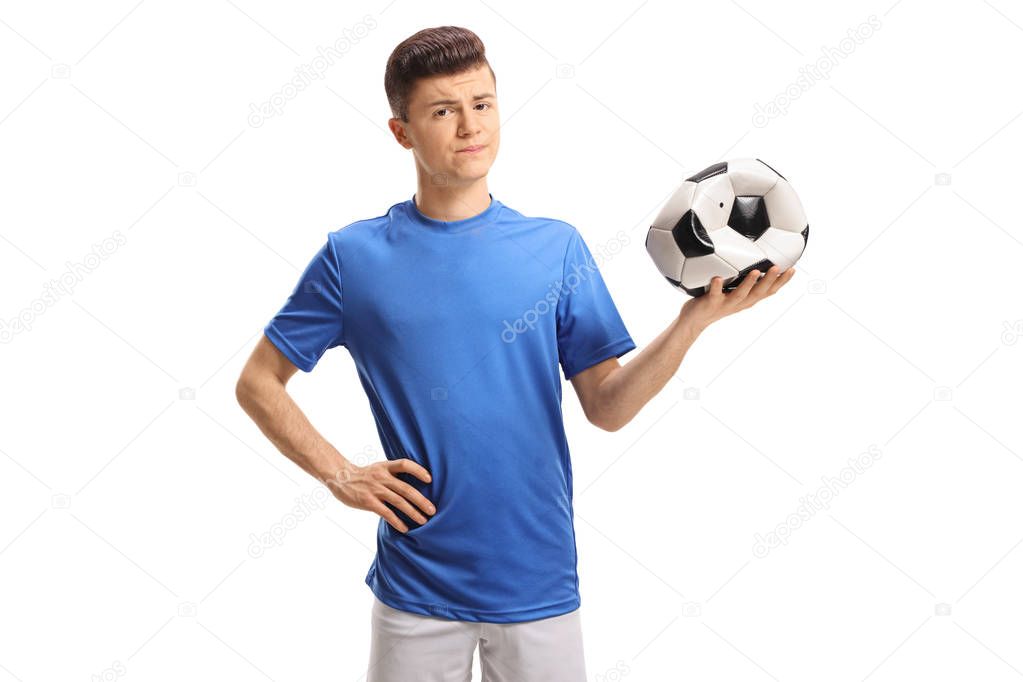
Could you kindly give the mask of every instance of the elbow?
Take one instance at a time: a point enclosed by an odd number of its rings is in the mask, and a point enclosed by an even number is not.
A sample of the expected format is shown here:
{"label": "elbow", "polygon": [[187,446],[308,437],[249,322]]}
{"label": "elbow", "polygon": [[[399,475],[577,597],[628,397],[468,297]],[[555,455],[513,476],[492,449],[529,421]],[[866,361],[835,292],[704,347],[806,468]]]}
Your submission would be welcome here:
{"label": "elbow", "polygon": [[235,395],[237,403],[241,406],[244,407],[249,395],[249,390],[244,375],[238,379],[235,386]]}
{"label": "elbow", "polygon": [[251,406],[261,402],[278,391],[286,390],[286,380],[283,380],[271,373],[257,368],[255,369],[250,368],[243,371],[236,382],[235,389],[236,400],[241,407],[248,412]]}
{"label": "elbow", "polygon": [[613,422],[611,423],[606,423],[600,427],[604,430],[608,432],[615,432],[620,430],[625,424],[625,422]]}
{"label": "elbow", "polygon": [[609,432],[619,431],[629,420],[611,405],[607,399],[600,395],[592,397],[595,399],[584,402],[583,406],[585,416],[590,423],[600,429]]}
{"label": "elbow", "polygon": [[257,393],[256,382],[252,376],[247,372],[243,372],[236,382],[235,389],[235,397],[237,402],[243,409],[252,402]]}
{"label": "elbow", "polygon": [[614,418],[609,415],[596,415],[589,419],[590,423],[603,430],[609,432],[614,432],[619,430],[628,422]]}

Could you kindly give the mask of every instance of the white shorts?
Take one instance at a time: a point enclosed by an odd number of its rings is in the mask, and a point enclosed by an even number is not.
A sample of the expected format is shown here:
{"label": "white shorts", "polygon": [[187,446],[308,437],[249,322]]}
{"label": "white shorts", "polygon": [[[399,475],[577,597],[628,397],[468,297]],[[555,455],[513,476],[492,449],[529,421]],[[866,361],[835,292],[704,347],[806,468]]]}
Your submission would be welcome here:
{"label": "white shorts", "polygon": [[446,619],[398,610],[374,598],[371,621],[372,630],[370,659],[366,682],[471,682],[474,651],[478,643],[482,682],[582,682],[586,680],[579,609],[557,616],[516,623],[484,623]]}

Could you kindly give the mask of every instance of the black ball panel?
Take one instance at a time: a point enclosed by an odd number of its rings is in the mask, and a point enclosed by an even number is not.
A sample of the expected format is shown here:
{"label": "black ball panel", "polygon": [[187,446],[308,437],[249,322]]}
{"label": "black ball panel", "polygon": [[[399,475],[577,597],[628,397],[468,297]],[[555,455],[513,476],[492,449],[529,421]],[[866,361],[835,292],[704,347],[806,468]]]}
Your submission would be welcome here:
{"label": "black ball panel", "polygon": [[723,286],[723,291],[729,291],[734,289],[739,286],[747,275],[754,270],[758,270],[762,275],[766,273],[769,268],[776,264],[769,259],[763,259],[741,270],[732,282],[728,283]]}
{"label": "black ball panel", "polygon": [[727,172],[727,162],[720,163],[709,166],[686,180],[689,181],[698,183],[713,176]]}
{"label": "black ball panel", "polygon": [[762,196],[736,196],[728,221],[728,226],[752,240],[759,239],[770,226],[765,203]]}
{"label": "black ball panel", "polygon": [[672,232],[675,242],[685,257],[692,257],[714,253],[714,245],[695,212],[691,210],[686,211],[673,228]]}

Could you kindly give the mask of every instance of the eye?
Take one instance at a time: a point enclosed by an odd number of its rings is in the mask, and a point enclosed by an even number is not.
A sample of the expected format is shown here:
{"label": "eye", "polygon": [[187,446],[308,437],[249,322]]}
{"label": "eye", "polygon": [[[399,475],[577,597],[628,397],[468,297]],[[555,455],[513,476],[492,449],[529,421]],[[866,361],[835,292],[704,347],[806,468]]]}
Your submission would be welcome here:
{"label": "eye", "polygon": [[[439,114],[444,111],[448,111],[451,109],[442,109],[435,112],[435,116]],[[444,116],[438,116],[441,117],[446,117]]]}
{"label": "eye", "polygon": [[491,105],[489,103],[485,102],[481,102],[476,105],[478,106],[483,106],[489,109]]}

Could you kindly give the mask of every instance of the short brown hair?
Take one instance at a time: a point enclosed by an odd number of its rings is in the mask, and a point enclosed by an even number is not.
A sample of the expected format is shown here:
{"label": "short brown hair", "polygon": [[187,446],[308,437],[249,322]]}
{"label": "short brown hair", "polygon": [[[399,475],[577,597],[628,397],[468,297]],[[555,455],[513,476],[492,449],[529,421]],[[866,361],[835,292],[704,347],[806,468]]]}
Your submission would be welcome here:
{"label": "short brown hair", "polygon": [[437,75],[454,75],[477,68],[485,64],[489,68],[496,86],[496,77],[485,55],[485,46],[478,36],[469,29],[455,26],[442,26],[421,30],[402,41],[392,52],[387,63],[385,75],[385,90],[393,116],[408,122],[408,101],[416,81],[421,78]]}

